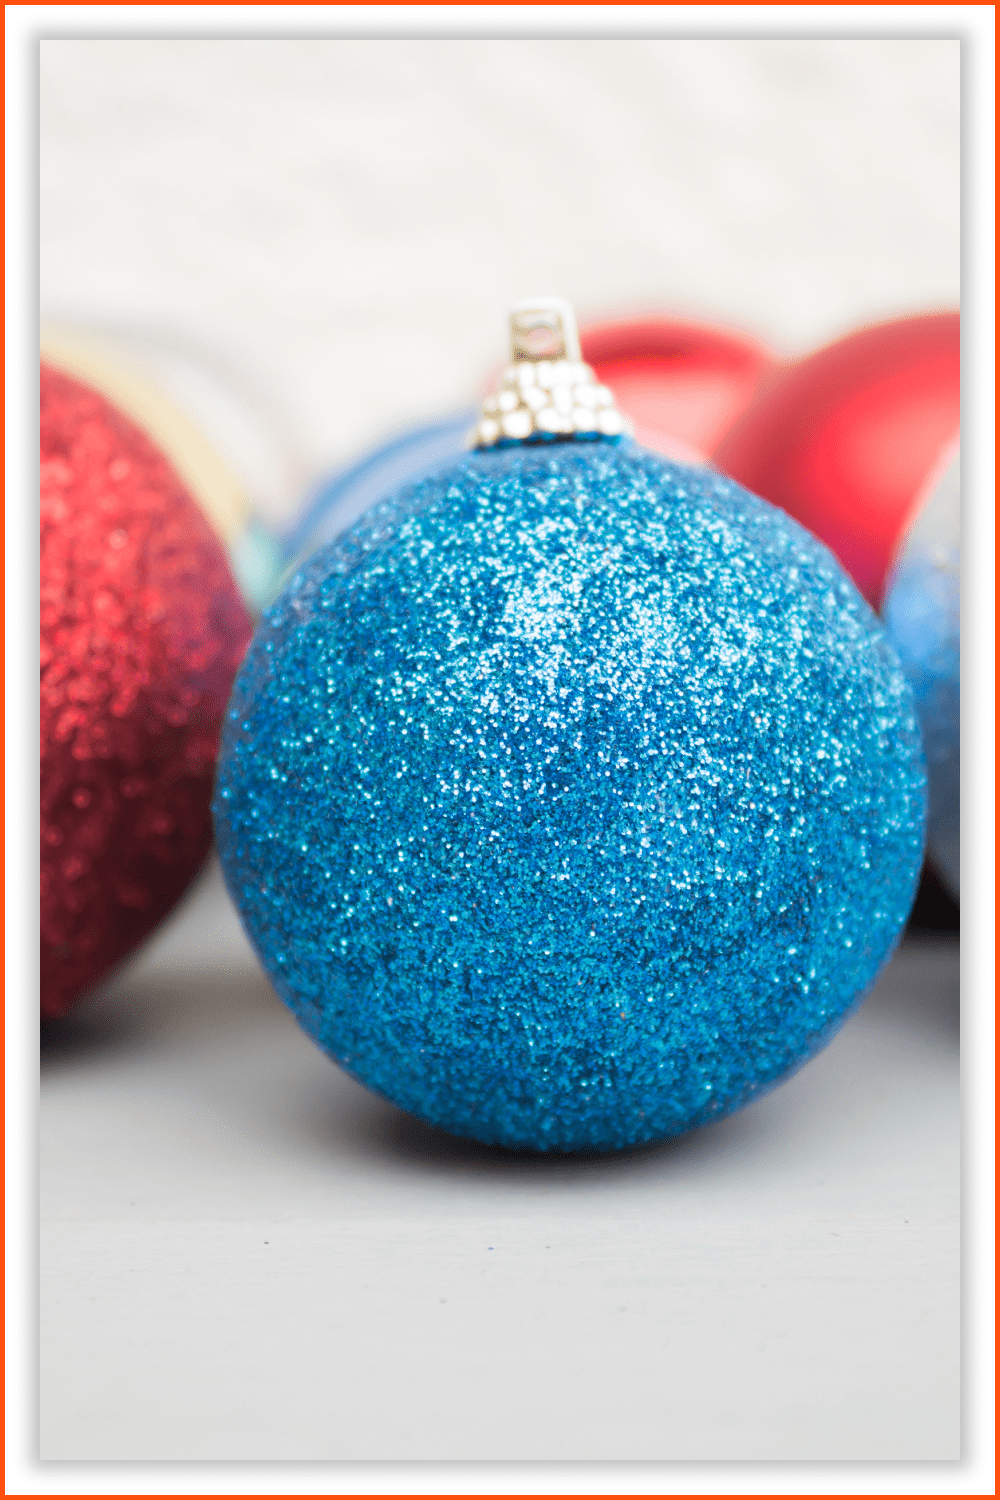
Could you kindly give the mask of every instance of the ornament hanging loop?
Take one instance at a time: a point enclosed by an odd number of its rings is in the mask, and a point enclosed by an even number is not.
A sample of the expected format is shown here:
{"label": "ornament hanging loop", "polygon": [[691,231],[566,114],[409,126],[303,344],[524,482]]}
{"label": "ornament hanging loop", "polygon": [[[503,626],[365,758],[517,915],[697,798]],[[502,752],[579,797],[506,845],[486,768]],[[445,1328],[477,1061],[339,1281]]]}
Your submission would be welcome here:
{"label": "ornament hanging loop", "polygon": [[486,448],[532,442],[577,439],[617,440],[632,429],[615,406],[612,391],[597,382],[593,369],[581,361],[579,337],[573,308],[565,299],[547,296],[524,299],[513,305],[509,320],[511,363],[504,373],[500,390],[484,401],[479,421],[466,438],[468,448]]}
{"label": "ornament hanging loop", "polygon": [[580,362],[581,354],[575,315],[571,306],[566,300],[554,297],[537,297],[525,299],[514,304],[510,313],[510,345],[512,362],[523,360],[565,360]]}

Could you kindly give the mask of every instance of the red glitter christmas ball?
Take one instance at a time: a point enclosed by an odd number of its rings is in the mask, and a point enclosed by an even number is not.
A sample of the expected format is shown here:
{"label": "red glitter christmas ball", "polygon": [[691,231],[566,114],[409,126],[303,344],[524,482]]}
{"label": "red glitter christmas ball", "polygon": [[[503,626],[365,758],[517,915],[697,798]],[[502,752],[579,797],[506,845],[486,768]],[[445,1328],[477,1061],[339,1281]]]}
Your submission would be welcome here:
{"label": "red glitter christmas ball", "polygon": [[770,382],[714,450],[713,463],[740,484],[783,508],[828,545],[872,605],[880,607],[890,566],[927,483],[959,433],[960,329],[957,312],[906,318],[862,328],[787,368]]}
{"label": "red glitter christmas ball", "polygon": [[218,734],[233,677],[250,637],[251,625],[220,542],[164,457],[141,431],[93,391],[43,364],[40,411],[41,546],[41,1013],[59,1016],[80,992],[135,948],[175,904],[204,860],[211,843],[210,801]]}

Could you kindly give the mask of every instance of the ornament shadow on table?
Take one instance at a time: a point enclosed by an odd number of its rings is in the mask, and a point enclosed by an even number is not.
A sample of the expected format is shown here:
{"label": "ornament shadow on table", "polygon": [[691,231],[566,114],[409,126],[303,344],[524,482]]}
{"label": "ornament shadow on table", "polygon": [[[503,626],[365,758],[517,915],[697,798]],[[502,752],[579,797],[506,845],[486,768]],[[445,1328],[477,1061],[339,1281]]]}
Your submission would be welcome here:
{"label": "ornament shadow on table", "polygon": [[[630,416],[641,444],[670,458],[689,463],[701,463],[777,367],[774,356],[758,342],[731,330],[683,320],[657,316],[592,325],[580,331],[581,352],[602,385],[614,387],[616,405]],[[317,548],[336,537],[366,511],[404,485],[426,477],[441,465],[460,458],[477,410],[473,407],[415,426],[368,450],[363,456],[321,480],[304,503],[300,518],[284,535],[282,546],[285,577]]]}
{"label": "ornament shadow on table", "polygon": [[670,1136],[729,1113],[780,1081],[826,1043],[863,997],[893,950],[911,906],[923,851],[925,775],[911,692],[881,625],[831,554],[787,515],[710,470],[671,463],[624,438],[625,422],[580,356],[571,309],[557,299],[533,299],[511,314],[511,364],[477,420],[466,456],[380,503],[300,568],[264,618],[237,679],[223,734],[214,807],[222,870],[249,937],[278,992],[311,1037],[360,1082],[427,1122],[482,1142],[547,1151],[611,1150]]}
{"label": "ornament shadow on table", "polygon": [[232,681],[252,629],[219,537],[161,450],[101,394],[43,364],[40,387],[40,622],[41,1004],[43,1015],[58,1016],[88,987],[131,953],[173,908],[203,863],[211,843],[210,801],[219,728]]}
{"label": "ornament shadow on table", "polygon": [[473,1180],[491,1177],[501,1181],[519,1180],[526,1186],[582,1177],[591,1183],[602,1174],[613,1173],[620,1185],[623,1171],[649,1172],[652,1158],[660,1158],[667,1171],[684,1170],[689,1161],[737,1156],[745,1162],[748,1149],[766,1151],[771,1137],[771,1122],[727,1115],[708,1128],[627,1144],[612,1152],[602,1147],[573,1150],[527,1150],[452,1133],[394,1105],[373,1093],[365,1102],[345,1099],[325,1097],[321,1111],[313,1101],[303,1101],[297,1127],[322,1149],[347,1150],[362,1164],[388,1160],[404,1164],[408,1171],[424,1174],[444,1171],[452,1181],[457,1174]]}

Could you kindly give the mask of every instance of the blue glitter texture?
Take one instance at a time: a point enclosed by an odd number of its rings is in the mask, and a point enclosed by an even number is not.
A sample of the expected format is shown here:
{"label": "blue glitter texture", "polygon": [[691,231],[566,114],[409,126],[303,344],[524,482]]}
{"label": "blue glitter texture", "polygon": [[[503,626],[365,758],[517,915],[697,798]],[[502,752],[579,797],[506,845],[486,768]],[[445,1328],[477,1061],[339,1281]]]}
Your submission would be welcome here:
{"label": "blue glitter texture", "polygon": [[909,689],[877,620],[828,551],[782,513],[712,472],[674,466],[632,444],[566,443],[476,453],[387,500],[309,560],[266,614],[235,685],[221,750],[215,806],[219,848],[229,888],[270,978],[310,1036],[352,1075],[408,1111],[457,1135],[534,1150],[606,1150],[676,1134],[737,1108],[779,1080],[824,1044],[865,992],[895,945],[912,902],[922,854],[926,778]]}

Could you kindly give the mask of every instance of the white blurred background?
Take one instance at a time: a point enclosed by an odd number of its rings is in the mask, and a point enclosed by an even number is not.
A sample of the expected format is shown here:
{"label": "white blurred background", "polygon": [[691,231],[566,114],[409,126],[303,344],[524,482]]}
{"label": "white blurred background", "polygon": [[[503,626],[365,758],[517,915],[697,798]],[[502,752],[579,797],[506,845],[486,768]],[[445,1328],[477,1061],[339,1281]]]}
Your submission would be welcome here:
{"label": "white blurred background", "polygon": [[41,286],[43,318],[169,340],[240,386],[286,461],[286,480],[262,487],[272,520],[287,520],[316,475],[401,425],[468,404],[504,351],[506,307],[515,297],[547,290],[572,298],[582,321],[649,311],[673,312],[740,327],[792,356],[865,320],[956,305],[959,292],[959,42],[944,40],[537,41],[69,40],[41,43]]}

